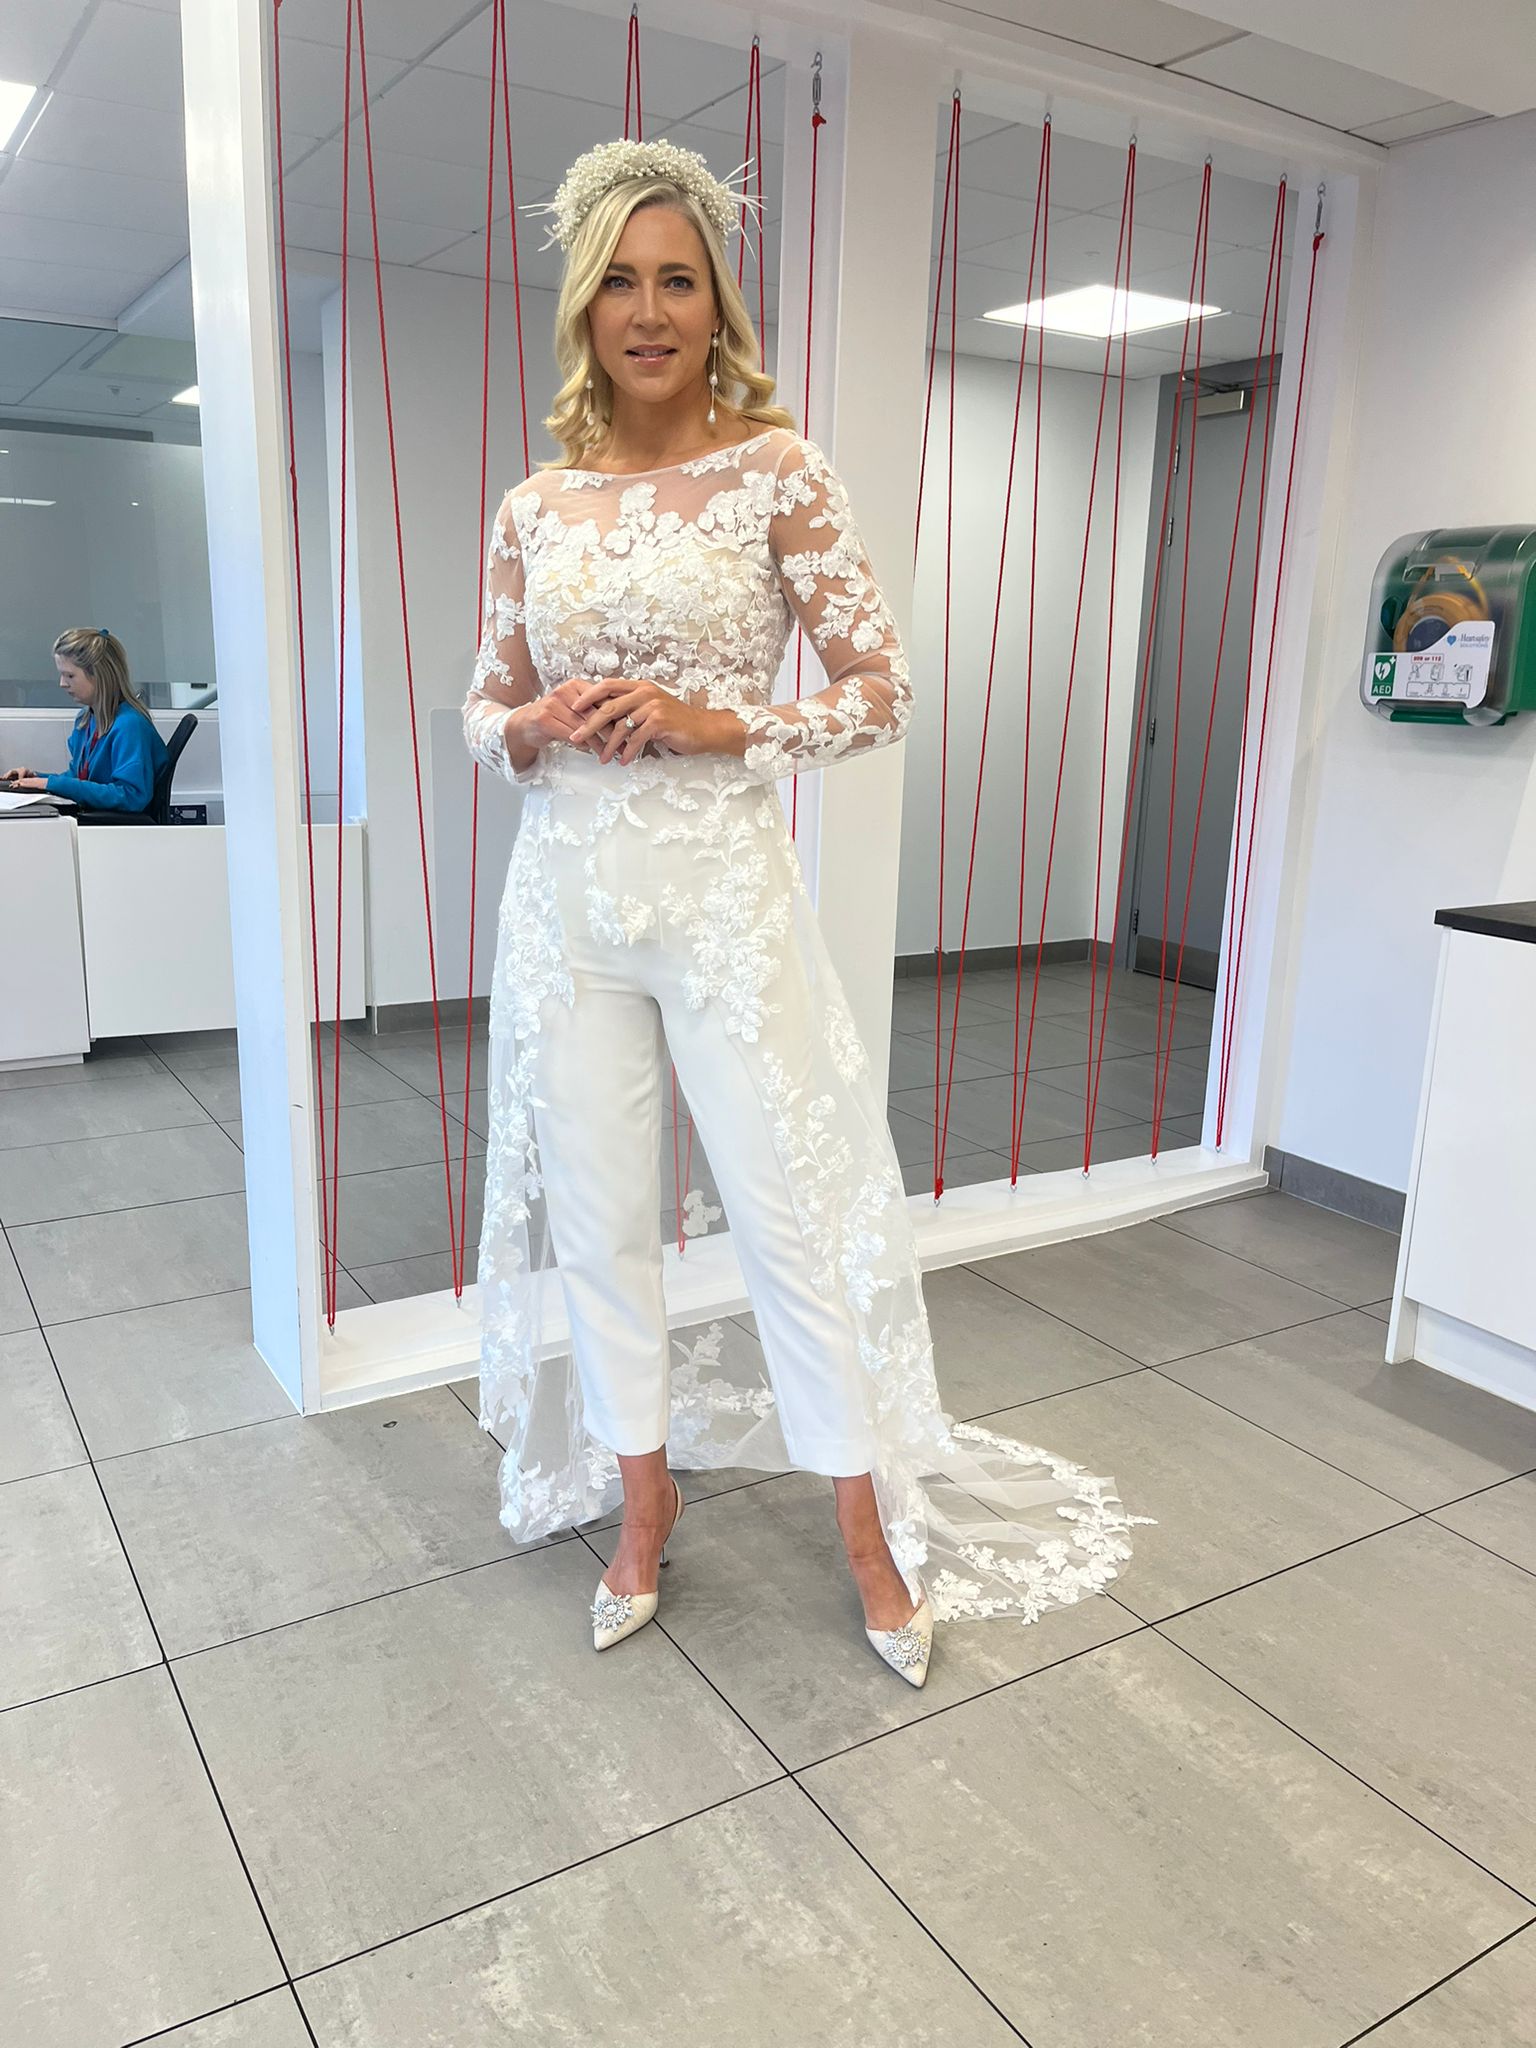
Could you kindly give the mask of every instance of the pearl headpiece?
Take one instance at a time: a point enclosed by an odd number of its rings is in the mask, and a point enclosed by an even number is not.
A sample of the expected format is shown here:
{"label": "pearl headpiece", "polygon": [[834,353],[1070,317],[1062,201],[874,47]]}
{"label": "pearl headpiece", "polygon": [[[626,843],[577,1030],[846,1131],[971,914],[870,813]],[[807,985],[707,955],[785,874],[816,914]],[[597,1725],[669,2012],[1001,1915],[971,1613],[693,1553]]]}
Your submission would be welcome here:
{"label": "pearl headpiece", "polygon": [[[756,207],[756,198],[715,177],[703,155],[665,140],[641,141],[619,139],[595,146],[571,164],[553,200],[528,206],[525,211],[550,213],[554,218],[542,248],[556,242],[567,250],[586,214],[599,197],[614,186],[638,178],[658,177],[670,180],[694,197],[724,244],[741,216],[742,207]],[[745,180],[746,164],[730,176]]]}

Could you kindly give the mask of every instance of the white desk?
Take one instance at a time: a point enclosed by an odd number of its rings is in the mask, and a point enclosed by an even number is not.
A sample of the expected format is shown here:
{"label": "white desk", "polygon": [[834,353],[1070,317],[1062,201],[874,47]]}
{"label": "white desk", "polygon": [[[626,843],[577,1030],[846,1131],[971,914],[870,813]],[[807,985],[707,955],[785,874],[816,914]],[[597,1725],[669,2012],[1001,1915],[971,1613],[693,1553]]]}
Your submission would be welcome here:
{"label": "white desk", "polygon": [[90,1047],[74,848],[76,827],[63,816],[0,817],[0,1066],[78,1062]]}
{"label": "white desk", "polygon": [[[71,819],[0,820],[0,957],[32,961],[26,975],[3,974],[4,998],[0,1003],[0,1065],[79,1060],[93,1039],[233,1027],[236,1022],[224,828],[79,826]],[[364,880],[365,838],[362,824],[343,826],[342,1016],[351,1019],[365,1013]],[[322,878],[319,947],[321,1006],[329,1014],[335,987],[335,879],[338,827],[315,827],[317,878]]]}
{"label": "white desk", "polygon": [[1440,912],[1442,953],[1388,1341],[1388,1358],[1395,1363],[1412,1357],[1536,1410],[1536,1039],[1536,902]]}

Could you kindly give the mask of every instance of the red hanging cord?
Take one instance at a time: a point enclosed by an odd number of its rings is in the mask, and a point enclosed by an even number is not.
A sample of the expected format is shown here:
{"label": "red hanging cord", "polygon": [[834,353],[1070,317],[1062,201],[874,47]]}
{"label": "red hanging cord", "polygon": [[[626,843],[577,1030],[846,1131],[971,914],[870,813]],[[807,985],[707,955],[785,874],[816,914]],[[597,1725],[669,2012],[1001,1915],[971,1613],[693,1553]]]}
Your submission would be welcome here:
{"label": "red hanging cord", "polygon": [[450,1243],[458,1243],[437,972],[430,876],[416,706],[398,466],[378,224],[378,212],[367,77],[364,0],[356,0],[359,70],[377,318],[379,330],[380,363],[389,463],[404,666],[409,717],[428,962]]}
{"label": "red hanging cord", "polygon": [[916,565],[925,497],[926,464],[937,348],[937,339],[942,298],[952,184],[958,181],[961,105],[958,90],[953,98],[935,289],[933,319],[931,325],[915,522],[913,560]]}
{"label": "red hanging cord", "polygon": [[[1090,471],[1079,582],[1063,710],[1061,747],[1056,779],[1033,978],[1030,1013],[1020,1094],[1017,1099],[1011,1170],[1015,1182],[1023,1132],[1054,861],[1086,589],[1086,581],[1114,336],[1108,333],[1105,340],[1093,454]],[[1116,254],[1114,292],[1120,292],[1123,265],[1128,252],[1131,206],[1133,202],[1137,146],[1134,139],[1129,143]]]}
{"label": "red hanging cord", "polygon": [[[1126,879],[1132,820],[1137,791],[1136,768],[1141,759],[1142,734],[1150,691],[1150,677],[1161,593],[1164,547],[1156,548],[1146,628],[1146,636],[1129,761],[1133,766],[1128,776],[1112,929],[1118,933]],[[1165,534],[1169,522],[1184,399],[1186,367],[1194,318],[1192,309],[1185,317],[1179,369],[1174,391],[1158,534]],[[1096,1048],[1090,1052],[1095,1071],[1089,1114],[1089,1142],[1094,1128],[1113,980],[1114,956],[1113,947],[1107,966],[1104,997]],[[1201,255],[1200,218],[1208,219],[1207,187],[1203,179],[1187,300],[1192,308],[1196,300],[1196,284]]]}
{"label": "red hanging cord", "polygon": [[[1029,810],[1029,786],[1033,716],[1033,688],[1043,406],[1043,382],[1045,331],[1043,321],[1038,330],[1036,357],[1036,394],[1024,704],[1024,728],[1021,774],[1020,850],[1016,942],[1016,971],[1010,1138],[1010,1188],[1017,1185],[1017,1160],[1020,1142],[1019,1097],[1019,1037],[1022,1001],[1023,937]],[[1042,138],[1040,298],[1047,294],[1051,163],[1051,123],[1047,116]]]}
{"label": "red hanging cord", "polygon": [[[1104,699],[1101,726],[1101,775],[1097,821],[1093,914],[1090,935],[1090,998],[1088,1018],[1088,1069],[1085,1073],[1085,1120],[1083,1172],[1088,1173],[1091,1158],[1094,1084],[1093,1068],[1094,1026],[1097,998],[1099,939],[1113,665],[1121,487],[1123,463],[1125,392],[1127,377],[1127,330],[1121,327],[1114,476],[1111,513],[1107,613]],[[1126,234],[1124,290],[1130,293],[1135,199],[1133,165]]]}
{"label": "red hanging cord", "polygon": [[290,304],[288,279],[280,15],[281,0],[274,0],[273,43],[274,133],[282,347],[295,598],[309,915],[309,929],[320,1189],[319,1218],[327,1323],[334,1327],[334,1296],[330,1283],[325,1062],[320,997],[317,895],[307,670],[294,409]]}
{"label": "red hanging cord", "polygon": [[[1252,447],[1255,406],[1249,406],[1234,508],[1234,518],[1215,658],[1201,768],[1186,877],[1167,1038],[1160,1069],[1155,1069],[1152,1150],[1156,1157],[1171,1072],[1174,1039],[1205,799],[1208,783],[1216,713],[1239,543],[1245,490]],[[1258,361],[1268,361],[1268,379],[1272,388],[1279,313],[1279,293],[1286,184],[1282,178],[1277,195],[1258,344]],[[1262,521],[1262,504],[1268,478],[1270,405],[1267,394],[1261,464],[1259,468],[1256,518]],[[1251,627],[1247,666],[1251,673]],[[1270,329],[1272,307],[1275,331]]]}
{"label": "red hanging cord", "polygon": [[[818,51],[813,62],[808,252],[806,291],[806,317],[801,418],[803,431],[809,436],[814,291],[816,268],[817,202],[819,159],[819,131],[826,121],[820,110],[822,57]],[[795,640],[795,700],[799,701],[802,694],[802,663],[805,641],[804,630],[797,630]],[[797,836],[799,777],[792,779],[790,828],[792,840]]]}
{"label": "red hanging cord", "polygon": [[[624,139],[643,140],[640,74],[640,29],[637,4],[632,4],[628,27],[626,61],[624,130]],[[634,137],[629,136],[633,108]]]}
{"label": "red hanging cord", "polygon": [[1257,835],[1257,820],[1284,571],[1293,496],[1319,256],[1325,237],[1319,224],[1314,233],[1285,492],[1277,554],[1274,595],[1250,803],[1241,900],[1236,927],[1236,944],[1225,992],[1216,1140],[1219,1149],[1224,1131],[1250,889],[1253,853]]}
{"label": "red hanging cord", "polygon": [[935,998],[934,1115],[935,1146],[934,1173],[936,1200],[942,1192],[940,1113],[944,970],[944,916],[947,837],[947,804],[953,572],[954,468],[956,413],[957,294],[960,183],[958,156],[960,96],[955,92],[953,119],[957,145],[956,174],[953,180],[953,219],[949,245],[950,263],[949,301],[950,323],[949,378],[946,459],[946,502],[942,630],[941,728]]}
{"label": "red hanging cord", "polygon": [[[1192,553],[1193,493],[1196,473],[1200,378],[1204,331],[1203,321],[1197,321],[1188,469],[1186,485],[1178,633],[1176,646],[1174,703],[1172,725],[1162,918],[1160,932],[1158,1001],[1153,1072],[1155,1113],[1158,1075],[1162,1047],[1171,915],[1175,817],[1178,782],[1190,562]],[[1209,232],[1209,166],[1207,162],[1203,196],[1205,208],[1197,304],[1203,303]],[[1159,1121],[1154,1113],[1151,1154],[1155,1160],[1159,1147]]]}
{"label": "red hanging cord", "polygon": [[[1014,481],[1030,329],[1027,319],[1021,332],[1015,404],[1000,535],[993,620],[981,730],[966,888],[963,906],[959,958],[951,1016],[949,1057],[939,1135],[934,1186],[934,1201],[941,1199],[960,1009],[977,852],[985,766],[1002,605]],[[1035,296],[1035,269],[1042,224],[1042,198],[1048,183],[1049,119],[1043,127],[1025,303],[1032,303]]]}
{"label": "red hanging cord", "polygon": [[334,1046],[332,1099],[330,1255],[327,1272],[327,1321],[334,1329],[339,1259],[338,1239],[340,1164],[339,1044],[342,1001],[342,970],[344,811],[346,643],[347,553],[349,451],[350,324],[349,320],[351,123],[352,119],[352,53],[357,0],[348,0],[344,61],[344,99],[341,246],[339,410],[339,579],[337,689],[337,763],[338,819],[336,865]]}

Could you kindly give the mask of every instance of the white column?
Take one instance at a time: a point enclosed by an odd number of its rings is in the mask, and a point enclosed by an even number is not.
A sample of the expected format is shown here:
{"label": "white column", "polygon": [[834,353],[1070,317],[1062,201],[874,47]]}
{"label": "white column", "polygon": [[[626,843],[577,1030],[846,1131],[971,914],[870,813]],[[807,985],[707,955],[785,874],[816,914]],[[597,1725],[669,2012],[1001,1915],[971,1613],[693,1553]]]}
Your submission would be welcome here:
{"label": "white column", "polygon": [[[909,642],[913,535],[919,465],[938,100],[931,50],[863,28],[854,28],[840,49],[834,37],[825,48],[817,233],[818,251],[809,437],[827,449],[847,487],[872,565]],[[841,762],[800,784],[800,836],[813,848],[812,876],[819,916],[838,972],[877,1073],[888,1066],[905,746],[899,745]],[[806,137],[813,43],[806,42],[786,83],[786,182],[779,307],[780,395],[798,412],[802,393],[809,149]]]}
{"label": "white column", "polygon": [[182,28],[190,241],[225,805],[251,1263],[253,1329],[257,1347],[297,1406],[318,1406],[316,1343],[318,1259],[304,973],[294,628],[265,113],[265,0],[183,0]]}

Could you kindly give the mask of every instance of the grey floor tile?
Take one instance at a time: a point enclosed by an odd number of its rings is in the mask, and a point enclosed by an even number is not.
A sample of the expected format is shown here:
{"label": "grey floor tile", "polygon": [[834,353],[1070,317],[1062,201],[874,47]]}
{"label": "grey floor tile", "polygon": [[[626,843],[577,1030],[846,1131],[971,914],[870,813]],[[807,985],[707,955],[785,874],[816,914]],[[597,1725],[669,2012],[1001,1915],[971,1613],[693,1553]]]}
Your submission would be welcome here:
{"label": "grey floor tile", "polygon": [[146,1598],[170,1657],[512,1554],[514,1547],[498,1522],[497,1450],[446,1387],[318,1416],[294,1417],[105,1461],[97,1468]]}
{"label": "grey floor tile", "polygon": [[108,1076],[119,1080],[163,1074],[165,1070],[160,1062],[145,1052],[128,1056],[94,1056],[79,1062],[21,1068],[10,1068],[0,1071],[0,1093],[18,1089],[75,1085],[93,1085]]}
{"label": "grey floor tile", "polygon": [[1315,1323],[1179,1361],[1166,1368],[1171,1376],[1419,1510],[1434,1508],[1536,1465],[1536,1415],[1416,1362],[1388,1366],[1383,1359],[1385,1334],[1379,1322],[1358,1312],[1344,1312]]}
{"label": "grey floor tile", "polygon": [[[1054,1069],[1074,1067],[1086,1059],[1088,1036],[1086,1009],[1083,1018],[1036,1016],[1032,1040],[1029,1028],[1029,992],[1026,984],[1023,1012],[1018,1023],[1017,1046],[1011,1000],[1007,1016],[988,1023],[962,1019],[956,1053],[956,1079],[966,1078],[961,1065],[968,1059],[980,1066],[980,1077],[1013,1073],[1016,1055],[1021,1078],[1027,1052],[1031,1073],[1043,1075]],[[936,1031],[931,1017],[923,1032],[912,1034],[905,1042],[919,1045],[927,1065],[910,1086],[926,1080],[931,1092],[935,1041],[943,1042],[944,1052],[940,1070],[942,1080],[946,1072],[951,1034],[947,1014],[943,1031]]]}
{"label": "grey floor tile", "polygon": [[173,1075],[162,1069],[147,1075],[124,1075],[114,1072],[92,1086],[66,1085],[10,1091],[0,1098],[0,1148],[62,1143],[72,1139],[93,1139],[205,1123],[208,1114]]}
{"label": "grey floor tile", "polygon": [[973,1265],[937,1269],[924,1274],[923,1288],[933,1340],[940,1397],[948,1413],[960,1419],[971,1419],[1119,1374],[1139,1370],[1138,1362],[1063,1324],[989,1279],[986,1260]]}
{"label": "grey floor tile", "polygon": [[1420,1519],[1229,1597],[1166,1625],[1173,1638],[1328,1754],[1528,1897],[1536,1888],[1536,1578],[1429,1521]]}
{"label": "grey floor tile", "polygon": [[1159,1028],[1155,989],[1149,1002],[1134,988],[1128,997],[1124,992],[1124,978],[1117,972],[1111,990],[1105,1042],[1110,1049],[1153,1054],[1161,1044],[1166,1053],[1171,1028],[1174,1053],[1204,1055],[1210,1046],[1212,1029],[1209,1006],[1189,1005],[1184,997],[1171,1019],[1166,1008]]}
{"label": "grey floor tile", "polygon": [[[1097,1072],[1097,1109],[1101,1121],[1107,1108],[1139,1120],[1150,1120],[1155,1110],[1158,1064],[1152,1054],[1112,1052],[1109,1048]],[[1199,1114],[1203,1108],[1206,1090],[1204,1050],[1182,1051],[1175,1049],[1162,1084],[1162,1117]],[[1052,1071],[1052,1084],[1073,1093],[1082,1094],[1089,1084],[1089,1070],[1086,1065]]]}
{"label": "grey floor tile", "polygon": [[0,1334],[37,1330],[38,1322],[20,1272],[5,1236],[0,1232]]}
{"label": "grey floor tile", "polygon": [[1333,2048],[1529,1916],[1529,1907],[1153,1633],[1105,1648],[813,1768],[801,1781],[955,1960],[1037,2048],[1214,2048]]}
{"label": "grey floor tile", "polygon": [[[944,1160],[944,1183],[946,1190],[994,1180],[1009,1180],[1011,1163],[1003,1154],[983,1151],[973,1152],[948,1148]],[[907,1194],[931,1194],[934,1182],[931,1130],[925,1133],[926,1142],[922,1157],[902,1165],[903,1180]],[[1021,1177],[1029,1169],[1021,1167]],[[903,1113],[897,1110],[894,1116],[901,1117]]]}
{"label": "grey floor tile", "polygon": [[249,1285],[249,1269],[244,1196],[234,1194],[20,1227],[9,1231],[10,1243],[42,1321],[47,1324],[235,1290]]}
{"label": "grey floor tile", "polygon": [[[500,2048],[513,2036],[623,2048],[659,2048],[662,2043],[816,2043],[818,2048],[864,2048],[876,2041],[921,2048],[1017,2048],[1014,2035],[795,1785],[781,1780],[520,1893],[304,1982],[301,1995],[322,2048],[417,2048],[433,2038],[464,2048]],[[594,1966],[594,1930],[601,1930],[601,1961]]]}
{"label": "grey floor tile", "polygon": [[[417,1092],[436,1101],[439,1089],[438,1057],[432,1032],[381,1033],[368,1041],[365,1055],[397,1076]],[[462,1036],[445,1033],[443,1045],[443,1070],[452,1099],[461,1099],[464,1085],[464,1053]],[[487,1048],[484,1032],[478,1034],[471,1059],[470,1080],[473,1091],[487,1086]]]}
{"label": "grey floor tile", "polygon": [[[408,1167],[344,1176],[338,1206],[338,1252],[348,1271],[429,1253],[449,1251],[452,1242],[443,1169],[440,1159],[435,1165]],[[478,1243],[483,1208],[484,1173],[475,1173],[472,1166],[468,1189],[467,1243]],[[453,1200],[458,1201],[458,1181],[455,1175]]]}
{"label": "grey floor tile", "polygon": [[1529,1475],[1491,1488],[1439,1510],[1434,1519],[1527,1570],[1536,1573],[1536,1475]]}
{"label": "grey floor tile", "polygon": [[84,1465],[0,1486],[0,1710],[159,1662],[160,1652],[91,1468]]}
{"label": "grey floor tile", "polygon": [[212,1122],[120,1136],[40,1144],[0,1151],[0,1222],[13,1226],[238,1192],[243,1185],[243,1161],[238,1147]]}
{"label": "grey floor tile", "polygon": [[293,1414],[293,1405],[252,1344],[249,1291],[241,1290],[199,1299],[119,1312],[55,1326],[48,1333],[53,1355],[94,1458],[102,1459]]}
{"label": "grey floor tile", "polygon": [[0,1483],[68,1467],[84,1461],[87,1455],[42,1333],[34,1330],[0,1336]]}
{"label": "grey floor tile", "polygon": [[[898,1161],[902,1168],[914,1167],[932,1174],[935,1151],[935,1126],[898,1107],[892,1107],[888,1098],[887,1122]],[[951,1138],[957,1149],[970,1149],[969,1142]],[[903,1099],[910,1101],[912,1096],[909,1090]]]}
{"label": "grey floor tile", "polygon": [[[443,1124],[439,1103],[412,1096],[402,1099],[341,1104],[339,1158],[343,1175],[416,1165],[443,1165]],[[464,1127],[449,1110],[448,1140],[457,1188],[464,1143]],[[471,1131],[468,1146],[471,1180],[475,1175],[474,1161],[484,1159],[485,1143]],[[326,1128],[328,1170],[334,1171],[331,1134],[334,1127],[328,1117]],[[224,1126],[237,1143],[242,1142],[242,1124],[235,1118]]]}
{"label": "grey floor tile", "polygon": [[1364,1305],[1363,1312],[1384,1323],[1390,1322],[1392,1301],[1390,1297],[1381,1301]]}
{"label": "grey floor tile", "polygon": [[311,2048],[311,2039],[291,1991],[285,1988],[256,1998],[157,2037],[155,2048]]}
{"label": "grey floor tile", "polygon": [[1486,1955],[1401,2012],[1369,2036],[1371,2048],[1491,2048],[1536,2048],[1536,1929],[1527,1929]]}
{"label": "grey floor tile", "polygon": [[1107,1234],[1058,1243],[988,1261],[990,1276],[1052,1314],[1143,1362],[1157,1364],[1320,1317],[1337,1307],[1330,1299],[1150,1222]]}
{"label": "grey floor tile", "polygon": [[474,1905],[780,1775],[777,1765],[654,1625],[603,1654],[592,1651],[588,1607],[600,1568],[584,1543],[570,1541],[185,1660],[177,1673],[213,1773],[290,1968],[304,1973]]}
{"label": "grey floor tile", "polygon": [[1362,1306],[1392,1292],[1399,1244],[1396,1235],[1274,1191],[1185,1211],[1166,1219],[1166,1225],[1353,1306]]}
{"label": "grey floor tile", "polygon": [[[1011,1076],[1004,1075],[956,1084],[950,1094],[948,1117],[948,1142],[956,1148],[1007,1149],[1014,1126],[1015,1110]],[[1025,1143],[1081,1133],[1087,1127],[1083,1096],[1064,1089],[1032,1074],[1025,1100],[1023,1136]],[[890,1099],[897,1110],[932,1124],[932,1090],[895,1090]],[[1106,1109],[1101,1102],[1098,1122],[1103,1129],[1134,1120],[1120,1111]]]}
{"label": "grey floor tile", "polygon": [[[1147,1156],[1151,1151],[1153,1136],[1151,1124],[1138,1122],[1106,1127],[1096,1119],[1091,1155],[1092,1165]],[[1083,1141],[1081,1136],[1030,1143],[1021,1148],[1020,1162],[1037,1172],[1082,1171]],[[1158,1132],[1160,1157],[1199,1141],[1198,1128],[1190,1132],[1187,1119],[1165,1118]]]}
{"label": "grey floor tile", "polygon": [[[453,1257],[449,1250],[389,1261],[356,1269],[353,1276],[371,1300],[376,1303],[415,1297],[427,1293],[450,1290],[454,1285]],[[467,1246],[464,1279],[466,1286],[475,1283],[478,1264],[477,1247],[472,1243]]]}
{"label": "grey floor tile", "polygon": [[1132,1529],[1133,1560],[1114,1587],[1115,1597],[1144,1619],[1156,1619],[1404,1519],[1404,1508],[1372,1489],[1154,1373],[1137,1373],[988,1418],[988,1427],[1047,1448],[1097,1474],[1114,1479],[1130,1512],[1152,1517],[1157,1526]]}
{"label": "grey floor tile", "polygon": [[[224,1123],[237,1122],[241,1116],[238,1062],[233,1052],[225,1052],[178,1073],[180,1082],[211,1116]],[[343,1050],[340,1068],[340,1102],[343,1107],[389,1101],[410,1101],[416,1093],[408,1083],[362,1053]],[[333,1069],[328,1061],[326,1071],[326,1096],[328,1108],[332,1101]]]}
{"label": "grey floor tile", "polygon": [[[796,1472],[718,1496],[688,1509],[669,1554],[658,1617],[674,1640],[769,1748],[791,1769],[914,1721],[1135,1628],[1134,1618],[1108,1598],[1092,1597],[1026,1627],[1013,1620],[939,1624],[926,1685],[909,1688],[876,1656],[865,1637],[862,1607],[837,1533],[832,1483],[818,1475]],[[588,1537],[605,1561],[617,1547],[615,1531],[605,1528]]]}
{"label": "grey floor tile", "polygon": [[30,2048],[114,2048],[280,1984],[284,1978],[166,1671],[158,1668],[0,1715],[0,1782],[5,1783],[12,1851],[0,1877],[0,1942],[11,1966],[0,1969],[0,2038]]}
{"label": "grey floor tile", "polygon": [[[927,1088],[931,1103],[935,1060],[933,1035],[892,1034],[887,1086],[892,1089]],[[955,1081],[982,1078],[999,1070],[996,1063],[974,1052],[972,1032],[963,1029],[956,1048],[953,1069]],[[944,1087],[950,1068],[947,1036],[939,1065],[940,1085]]]}

